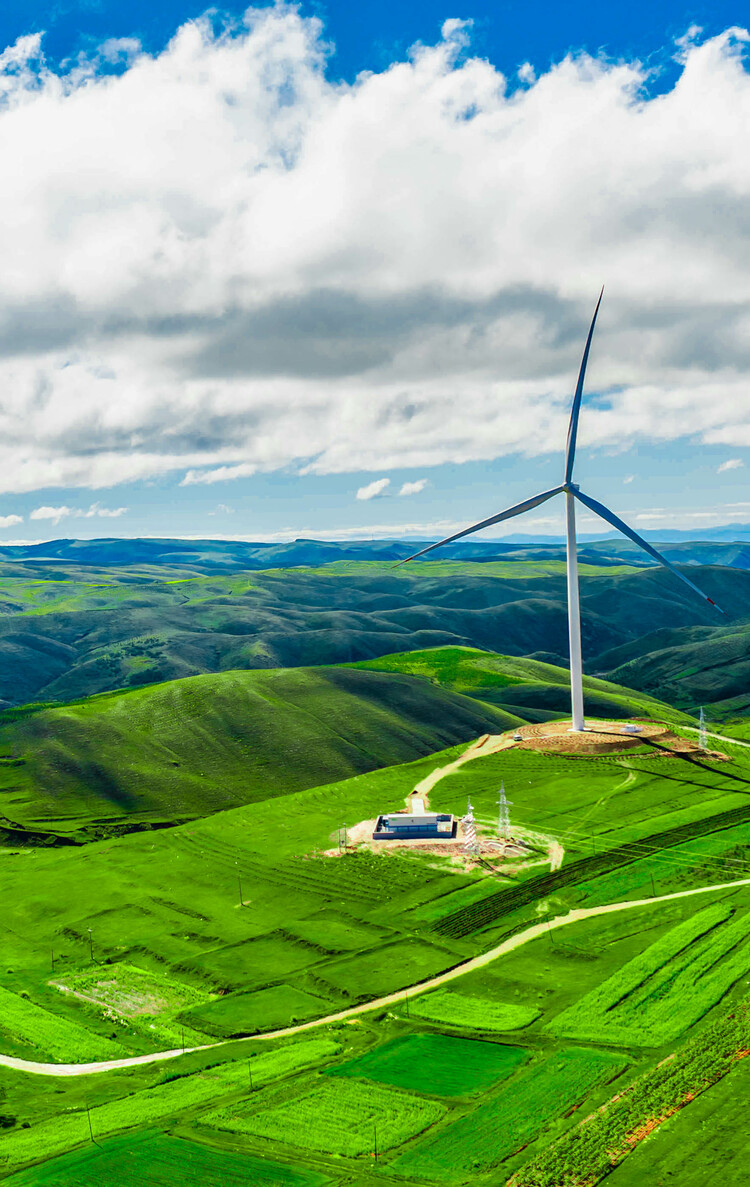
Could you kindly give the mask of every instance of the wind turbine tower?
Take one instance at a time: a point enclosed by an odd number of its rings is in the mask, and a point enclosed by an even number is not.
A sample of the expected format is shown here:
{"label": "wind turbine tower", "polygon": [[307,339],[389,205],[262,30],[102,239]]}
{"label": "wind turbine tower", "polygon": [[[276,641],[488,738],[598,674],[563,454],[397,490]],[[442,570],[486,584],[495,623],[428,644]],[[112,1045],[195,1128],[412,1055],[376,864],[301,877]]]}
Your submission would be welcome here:
{"label": "wind turbine tower", "polygon": [[650,556],[668,569],[702,599],[722,613],[716,603],[650,544],[605,506],[582,492],[573,479],[578,423],[585,376],[592,339],[603,294],[603,288],[597,302],[586,340],[571,410],[566,447],[563,483],[485,519],[417,552],[399,563],[404,564],[444,545],[531,510],[560,494],[564,494],[566,502],[566,542],[567,602],[571,686],[572,732],[585,730],[582,678],[582,660],[576,530],[576,501],[582,504],[639,546]]}
{"label": "wind turbine tower", "polygon": [[509,808],[512,804],[512,801],[507,800],[504,788],[504,784],[501,780],[501,785],[498,803],[499,807],[498,826],[498,836],[506,842],[510,841],[510,817]]}
{"label": "wind turbine tower", "polygon": [[701,706],[700,710],[699,725],[699,745],[701,749],[707,749],[707,732],[703,707]]}

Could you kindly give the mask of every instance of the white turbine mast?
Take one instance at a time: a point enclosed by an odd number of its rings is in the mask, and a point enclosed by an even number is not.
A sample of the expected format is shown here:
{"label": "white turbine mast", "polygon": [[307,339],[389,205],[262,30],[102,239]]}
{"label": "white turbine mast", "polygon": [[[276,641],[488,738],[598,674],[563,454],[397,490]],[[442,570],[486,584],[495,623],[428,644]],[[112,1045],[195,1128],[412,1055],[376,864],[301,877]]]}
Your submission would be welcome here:
{"label": "white turbine mast", "polygon": [[699,726],[699,746],[701,749],[706,750],[708,746],[707,728],[706,725],[703,705],[700,709]]}
{"label": "white turbine mast", "polygon": [[585,730],[582,678],[582,662],[575,510],[577,500],[643,549],[650,556],[668,569],[700,597],[722,613],[716,603],[652,546],[609,509],[591,497],[583,493],[573,481],[573,473],[578,423],[585,376],[591,343],[603,294],[602,288],[595,309],[586,341],[571,410],[565,456],[564,480],[561,485],[536,495],[427,547],[398,563],[404,564],[446,544],[527,512],[559,494],[564,494],[566,499],[566,543],[567,593],[571,687],[572,731]]}

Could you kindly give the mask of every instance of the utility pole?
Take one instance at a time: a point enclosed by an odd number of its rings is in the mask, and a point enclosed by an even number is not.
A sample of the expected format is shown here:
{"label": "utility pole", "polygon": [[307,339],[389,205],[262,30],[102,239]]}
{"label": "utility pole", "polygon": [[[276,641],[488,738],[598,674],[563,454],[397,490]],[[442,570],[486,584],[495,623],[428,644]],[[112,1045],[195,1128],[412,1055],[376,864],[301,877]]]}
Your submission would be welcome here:
{"label": "utility pole", "polygon": [[90,1107],[87,1101],[86,1108],[90,1137],[92,1144],[97,1144],[94,1138],[92,1125],[90,1113]]}
{"label": "utility pole", "polygon": [[249,1086],[250,1092],[253,1092],[253,1084],[252,1071],[250,1059],[248,1059],[248,1064]]}
{"label": "utility pole", "polygon": [[406,1015],[409,1019],[409,1000],[408,989],[405,995],[405,999]]}
{"label": "utility pole", "polygon": [[376,1162],[378,1158],[377,1137],[377,1128],[376,1121],[373,1117],[374,1143],[374,1156]]}
{"label": "utility pole", "polygon": [[182,1046],[182,1051],[184,1054],[185,1050],[185,1043],[184,1028],[184,1024],[181,1028]]}
{"label": "utility pole", "polygon": [[547,922],[548,928],[548,932],[551,945],[555,946],[554,945],[553,935],[551,926],[551,922],[548,918]]}
{"label": "utility pole", "polygon": [[90,958],[92,964],[94,962],[93,945],[93,940],[92,929],[90,926],[88,929],[89,936],[90,950]]}
{"label": "utility pole", "polygon": [[652,872],[650,876],[652,888],[652,897],[656,897],[655,886],[654,877]]}
{"label": "utility pole", "polygon": [[239,906],[242,907],[243,905],[243,898],[241,877],[238,871],[238,876],[239,899]]}
{"label": "utility pole", "polygon": [[51,947],[51,970],[54,975],[54,947]]}

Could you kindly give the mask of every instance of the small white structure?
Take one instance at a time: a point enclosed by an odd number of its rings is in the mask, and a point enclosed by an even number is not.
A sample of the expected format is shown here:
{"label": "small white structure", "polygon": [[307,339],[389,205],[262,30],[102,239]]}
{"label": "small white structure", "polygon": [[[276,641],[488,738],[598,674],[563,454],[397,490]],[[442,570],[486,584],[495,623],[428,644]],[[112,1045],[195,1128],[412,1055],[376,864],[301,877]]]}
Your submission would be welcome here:
{"label": "small white structure", "polygon": [[700,709],[699,726],[699,747],[704,750],[708,748],[708,741],[704,710],[702,705]]}
{"label": "small white structure", "polygon": [[473,812],[473,807],[469,798],[467,805],[467,813],[462,821],[464,836],[464,850],[467,855],[478,855],[480,851]]}
{"label": "small white structure", "polygon": [[623,733],[630,734],[637,734],[641,732],[641,727],[633,723],[627,723],[623,728]]}

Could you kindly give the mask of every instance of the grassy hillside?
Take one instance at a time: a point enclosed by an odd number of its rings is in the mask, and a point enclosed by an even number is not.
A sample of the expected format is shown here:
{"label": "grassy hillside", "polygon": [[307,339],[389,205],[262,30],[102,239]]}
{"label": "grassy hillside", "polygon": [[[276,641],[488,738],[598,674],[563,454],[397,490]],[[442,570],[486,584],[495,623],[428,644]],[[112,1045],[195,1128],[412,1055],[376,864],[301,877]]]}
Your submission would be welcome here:
{"label": "grassy hillside", "polygon": [[[569,677],[565,668],[466,648],[440,648],[383,657],[370,663],[331,667],[232,672],[184,679],[134,690],[101,695],[62,706],[33,706],[0,714],[0,789],[3,803],[1,826],[70,833],[95,825],[116,829],[122,820],[168,823],[274,797],[396,763],[407,762],[445,746],[468,741],[486,732],[499,733],[523,721],[538,721],[569,714]],[[589,678],[584,682],[589,715],[689,720],[670,706],[617,685]]]}
{"label": "grassy hillside", "polygon": [[[441,648],[393,655],[355,665],[357,668],[405,674],[422,678],[434,686],[444,687],[519,715],[526,721],[538,721],[570,714],[570,686],[568,670],[547,663],[498,655],[469,648]],[[661,701],[611,682],[591,677],[584,677],[585,709],[590,716],[623,718],[648,717],[672,721],[689,721],[688,717]]]}
{"label": "grassy hillside", "polygon": [[606,668],[609,678],[693,711],[700,705],[710,706],[714,719],[747,712],[750,706],[750,624],[744,622],[719,629],[686,628],[657,632],[643,640],[641,651],[632,644],[604,654],[599,661]]}
{"label": "grassy hillside", "polygon": [[90,820],[128,817],[169,822],[291,792],[415,758],[488,731],[498,733],[519,719],[499,709],[405,675],[330,668],[228,673],[190,678],[122,693],[106,694],[68,706],[6,713],[0,724],[0,781],[5,822],[68,831]]}
{"label": "grassy hillside", "polygon": [[[208,672],[346,663],[398,652],[453,645],[545,658],[568,655],[564,563],[554,558],[546,561],[510,560],[485,562],[425,561],[394,570],[391,563],[340,561],[321,568],[270,570],[240,575],[185,576],[172,565],[84,570],[73,566],[44,569],[44,578],[35,580],[26,562],[12,575],[0,571],[0,704],[15,705],[37,700],[65,701],[123,687],[136,687]],[[610,565],[581,565],[584,657],[590,670],[602,671],[598,656],[640,638],[647,629],[716,628],[717,616],[664,570]],[[714,567],[691,570],[695,578],[734,618],[750,610],[750,571]]]}

